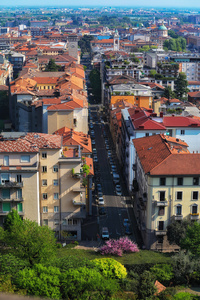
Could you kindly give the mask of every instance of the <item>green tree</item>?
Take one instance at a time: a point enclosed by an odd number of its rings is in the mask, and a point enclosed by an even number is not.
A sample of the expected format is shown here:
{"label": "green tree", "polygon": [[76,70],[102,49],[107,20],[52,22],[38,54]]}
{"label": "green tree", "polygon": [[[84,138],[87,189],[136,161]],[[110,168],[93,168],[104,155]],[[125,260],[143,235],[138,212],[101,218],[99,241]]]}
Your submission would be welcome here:
{"label": "green tree", "polygon": [[181,248],[184,249],[188,250],[193,254],[199,257],[200,257],[200,224],[196,222],[192,225],[188,226],[186,232],[185,237],[182,238],[181,243]]}
{"label": "green tree", "polygon": [[31,270],[27,268],[23,270],[19,271],[15,278],[14,282],[17,287],[21,289],[25,289],[26,290],[28,295],[40,296],[41,297],[46,297],[54,299],[59,299],[61,298],[60,287],[60,276],[61,274],[59,269],[54,267],[46,267],[40,264],[36,264]]}
{"label": "green tree", "polygon": [[152,77],[155,77],[156,73],[157,73],[156,70],[150,70],[149,74],[151,78]]}
{"label": "green tree", "polygon": [[167,283],[172,279],[174,275],[173,272],[173,267],[169,264],[155,264],[150,270],[154,275],[156,279],[160,282],[165,285]]}
{"label": "green tree", "polygon": [[127,272],[125,267],[122,264],[111,258],[105,258],[101,259],[96,259],[92,261],[97,269],[98,269],[103,276],[108,279],[110,278],[117,279],[121,279],[126,277],[127,276]]}
{"label": "green tree", "polygon": [[61,281],[61,287],[62,295],[63,299],[69,299],[73,300],[78,299],[109,299],[118,289],[119,291],[119,286],[116,280],[110,279],[105,279],[97,270],[93,269],[89,269],[86,267],[82,267],[77,269],[70,269],[66,272],[62,274]]}
{"label": "green tree", "polygon": [[163,95],[163,97],[167,98],[169,101],[169,99],[174,97],[174,93],[171,89],[171,87],[165,87]]}
{"label": "green tree", "polygon": [[178,38],[179,36],[174,32],[176,31],[170,30],[168,30],[168,35],[173,38]]}
{"label": "green tree", "polygon": [[191,294],[187,292],[180,292],[176,294],[173,299],[176,300],[190,300],[194,299],[194,296]]}
{"label": "green tree", "polygon": [[93,69],[90,73],[89,75],[89,79],[91,84],[92,90],[94,96],[98,103],[99,102],[101,101],[101,84],[100,73],[97,69]]}
{"label": "green tree", "polygon": [[50,59],[48,64],[46,66],[45,71],[48,72],[55,72],[60,71],[62,67],[61,66],[56,64],[54,59]]}
{"label": "green tree", "polygon": [[176,80],[175,81],[175,91],[177,98],[182,99],[184,95],[188,93],[189,92],[188,85],[188,81],[187,81],[185,73],[179,73],[179,74]]}
{"label": "green tree", "polygon": [[4,223],[4,230],[11,233],[13,229],[13,228],[17,227],[21,227],[23,223],[22,219],[19,215],[17,211],[18,210],[12,209],[8,215],[7,216]]}
{"label": "green tree", "polygon": [[172,257],[172,263],[174,275],[175,281],[176,279],[176,284],[185,284],[185,283],[189,284],[190,278],[192,274],[196,269],[198,262],[192,257],[191,253],[185,253],[184,249],[183,251],[182,249],[181,251],[173,256]]}
{"label": "green tree", "polygon": [[0,255],[0,274],[3,275],[9,275],[13,276],[14,275],[20,270],[24,269],[24,268],[29,266],[29,263],[25,260],[19,258],[11,254],[3,254],[5,255]]}
{"label": "green tree", "polygon": [[167,226],[167,237],[170,244],[175,244],[179,246],[181,245],[181,240],[185,237],[187,228],[191,223],[191,222],[187,220],[184,220],[179,222],[175,221],[171,222],[172,223]]}
{"label": "green tree", "polygon": [[[39,263],[46,260],[51,258],[55,255],[56,251],[56,240],[53,231],[47,226],[39,226],[36,222],[25,219],[22,222],[18,219],[16,223],[16,216],[14,212],[10,212],[6,219],[5,224],[8,224],[7,218],[9,221],[9,225],[10,224],[4,232],[4,241],[7,246],[11,252],[16,256],[23,259],[27,260],[32,265],[36,263]],[[14,221],[10,220],[13,214]]]}
{"label": "green tree", "polygon": [[154,283],[155,283],[155,278],[153,274],[149,271],[144,271],[142,275],[140,276],[139,287],[138,296],[139,294],[139,299],[151,299],[151,298],[157,290]]}

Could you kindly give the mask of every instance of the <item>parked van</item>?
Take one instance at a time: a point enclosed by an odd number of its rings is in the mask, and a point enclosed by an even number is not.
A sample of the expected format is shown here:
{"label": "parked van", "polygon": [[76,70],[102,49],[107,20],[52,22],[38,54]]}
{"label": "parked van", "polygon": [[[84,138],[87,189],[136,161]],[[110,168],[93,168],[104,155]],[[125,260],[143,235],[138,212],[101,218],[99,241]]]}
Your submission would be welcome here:
{"label": "parked van", "polygon": [[102,239],[107,240],[105,239],[109,239],[109,232],[107,227],[103,227],[102,230],[102,236],[101,234]]}

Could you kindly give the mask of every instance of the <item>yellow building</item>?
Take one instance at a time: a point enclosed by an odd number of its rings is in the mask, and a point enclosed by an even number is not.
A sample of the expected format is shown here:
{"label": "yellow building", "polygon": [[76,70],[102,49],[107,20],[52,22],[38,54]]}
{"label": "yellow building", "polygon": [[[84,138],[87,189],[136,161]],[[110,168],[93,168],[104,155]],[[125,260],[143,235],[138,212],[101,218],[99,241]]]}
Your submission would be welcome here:
{"label": "yellow building", "polygon": [[118,95],[120,96],[113,95],[112,97],[111,95],[111,99],[110,103],[111,105],[121,101],[125,101],[135,106],[139,107],[148,108],[152,108],[152,97],[150,96],[143,96],[137,95],[139,96],[129,95],[130,96],[122,95]]}
{"label": "yellow building", "polygon": [[145,246],[149,249],[167,251],[173,250],[179,247],[175,245],[169,245],[167,238],[167,227],[173,220],[178,221],[185,219],[199,220],[200,190],[199,179],[200,181],[200,154],[191,154],[187,149],[188,145],[180,140],[175,138],[167,137],[163,135],[157,135],[133,140],[133,142],[136,152],[135,162],[134,166],[135,170],[135,178],[133,183],[134,189],[134,208],[139,228],[142,234]]}

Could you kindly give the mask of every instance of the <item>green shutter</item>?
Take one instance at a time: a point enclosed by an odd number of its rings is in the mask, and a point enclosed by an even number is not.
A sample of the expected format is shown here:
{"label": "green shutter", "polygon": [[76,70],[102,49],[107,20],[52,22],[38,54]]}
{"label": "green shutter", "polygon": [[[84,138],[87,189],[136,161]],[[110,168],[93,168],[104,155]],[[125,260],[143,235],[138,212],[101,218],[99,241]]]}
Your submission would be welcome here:
{"label": "green shutter", "polygon": [[18,212],[22,212],[23,211],[22,204],[23,203],[18,203],[17,206],[17,210]]}
{"label": "green shutter", "polygon": [[2,189],[2,197],[5,199],[10,199],[10,189]]}
{"label": "green shutter", "polygon": [[9,203],[3,203],[3,212],[9,212],[11,209],[11,204]]}

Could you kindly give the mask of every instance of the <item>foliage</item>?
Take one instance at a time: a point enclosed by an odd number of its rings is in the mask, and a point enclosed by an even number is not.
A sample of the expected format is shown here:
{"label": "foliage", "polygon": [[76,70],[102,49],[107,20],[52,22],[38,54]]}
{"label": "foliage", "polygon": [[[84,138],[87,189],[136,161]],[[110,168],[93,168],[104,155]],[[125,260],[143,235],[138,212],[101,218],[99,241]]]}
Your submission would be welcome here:
{"label": "foliage", "polygon": [[54,72],[61,71],[62,67],[61,66],[56,64],[54,59],[50,59],[47,65],[46,64],[45,72]]}
{"label": "foliage", "polygon": [[157,264],[150,269],[150,270],[154,275],[156,279],[160,282],[165,285],[172,279],[174,275],[173,273],[173,269],[172,265],[168,264]]}
{"label": "foliage", "polygon": [[173,38],[178,38],[179,36],[174,32],[176,31],[170,30],[168,30],[168,35]]}
{"label": "foliage", "polygon": [[101,84],[100,73],[97,69],[93,69],[90,73],[89,75],[89,79],[91,84],[92,90],[92,92],[96,100],[99,102],[101,101]]}
{"label": "foliage", "polygon": [[111,239],[107,241],[106,241],[105,245],[100,248],[100,253],[103,255],[111,254],[113,255],[122,256],[124,252],[125,253],[135,252],[139,252],[139,250],[136,244],[126,237],[123,237],[118,240]]}
{"label": "foliage", "polygon": [[159,292],[158,299],[161,300],[173,300],[174,298],[174,296],[176,293],[177,292],[175,288],[167,287],[169,288],[167,288],[163,291],[160,293]]}
{"label": "foliage", "polygon": [[180,292],[176,294],[173,299],[176,300],[192,300],[193,299],[193,295],[189,294],[191,293],[185,292]]}
{"label": "foliage", "polygon": [[192,257],[190,253],[185,253],[182,249],[179,253],[175,254],[172,258],[172,262],[174,274],[174,277],[177,284],[180,284],[185,283],[189,284],[190,278],[192,274],[195,270],[197,261],[193,258]]}
{"label": "foliage", "polygon": [[171,222],[167,227],[167,237],[170,244],[174,244],[174,243],[178,245],[179,247],[181,244],[181,240],[185,237],[187,228],[190,223],[191,225],[191,222],[187,220],[184,220],[179,222],[175,221]]}
{"label": "foliage", "polygon": [[43,266],[40,264],[35,264],[31,270],[27,268],[18,272],[14,282],[15,283],[17,287],[21,288],[26,289],[28,295],[32,295],[36,296],[45,297],[56,299],[60,299],[61,298],[60,289],[60,274],[61,274],[58,268],[52,267],[47,267]]}
{"label": "foliage", "polygon": [[90,167],[86,164],[84,164],[82,168],[83,173],[87,174],[85,175],[88,176],[90,172]]}
{"label": "foliage", "polygon": [[150,272],[148,271],[144,271],[142,275],[140,276],[139,287],[138,293],[139,297],[139,299],[150,299],[150,297],[152,297],[156,291],[157,290],[154,284],[155,283],[155,279],[154,275]]}
{"label": "foliage", "polygon": [[163,46],[165,49],[179,52],[184,51],[186,48],[186,39],[181,37],[176,38],[178,39],[173,38],[164,41]]}
{"label": "foliage", "polygon": [[5,119],[9,118],[9,101],[8,92],[6,91],[0,91],[0,119],[6,120]]}
{"label": "foliage", "polygon": [[156,70],[150,70],[149,75],[151,77],[155,77],[156,72],[157,74]]}
{"label": "foliage", "polygon": [[5,255],[0,255],[0,274],[3,275],[15,275],[19,270],[23,269],[28,266],[28,262],[25,260],[20,259],[11,254],[3,254]]}
{"label": "foliage", "polygon": [[94,37],[89,35],[85,35],[78,41],[78,45],[81,49],[81,53],[91,52],[90,42],[94,39]]}
{"label": "foliage", "polygon": [[86,258],[81,258],[74,256],[70,255],[60,258],[60,257],[55,259],[52,261],[47,261],[46,266],[51,266],[51,265],[60,269],[61,272],[64,272],[70,269],[73,269],[83,267],[92,268],[94,267],[94,263],[90,260]]}
{"label": "foliage", "polygon": [[194,224],[187,227],[186,234],[184,238],[182,239],[181,244],[181,248],[188,250],[193,254],[198,256],[199,258],[200,254],[200,224],[196,222]]}
{"label": "foliage", "polygon": [[179,75],[175,81],[175,92],[178,98],[181,99],[182,99],[185,93],[186,95],[189,91],[188,86],[188,80],[187,82],[185,73],[179,73]]}
{"label": "foliage", "polygon": [[23,222],[21,217],[19,215],[17,211],[18,210],[12,209],[8,215],[7,216],[4,223],[4,227],[5,231],[12,233],[13,228],[22,226]]}
{"label": "foliage", "polygon": [[100,259],[97,259],[93,260],[93,262],[95,266],[105,278],[109,279],[110,278],[117,279],[121,279],[126,277],[127,276],[127,272],[125,267],[122,264],[111,258],[104,258]]}
{"label": "foliage", "polygon": [[163,97],[166,97],[168,99],[173,98],[175,96],[173,90],[172,92],[171,87],[165,87],[163,94]]}
{"label": "foliage", "polygon": [[[22,259],[28,260],[28,262],[32,265],[36,263],[39,263],[53,257],[56,252],[56,240],[53,231],[47,226],[39,226],[36,222],[26,219],[21,222],[18,218],[16,222],[16,215],[13,211],[8,214],[5,223],[7,228],[4,232],[4,240],[5,244],[9,247],[11,252],[16,256]],[[13,222],[12,219],[12,215],[13,217]]]}
{"label": "foliage", "polygon": [[62,297],[65,299],[72,299],[70,300],[77,299],[110,299],[111,295],[120,289],[118,284],[115,280],[111,279],[108,280],[103,277],[97,270],[93,269],[89,269],[86,267],[82,267],[77,269],[70,269],[66,272],[62,274],[61,279],[61,285]]}

